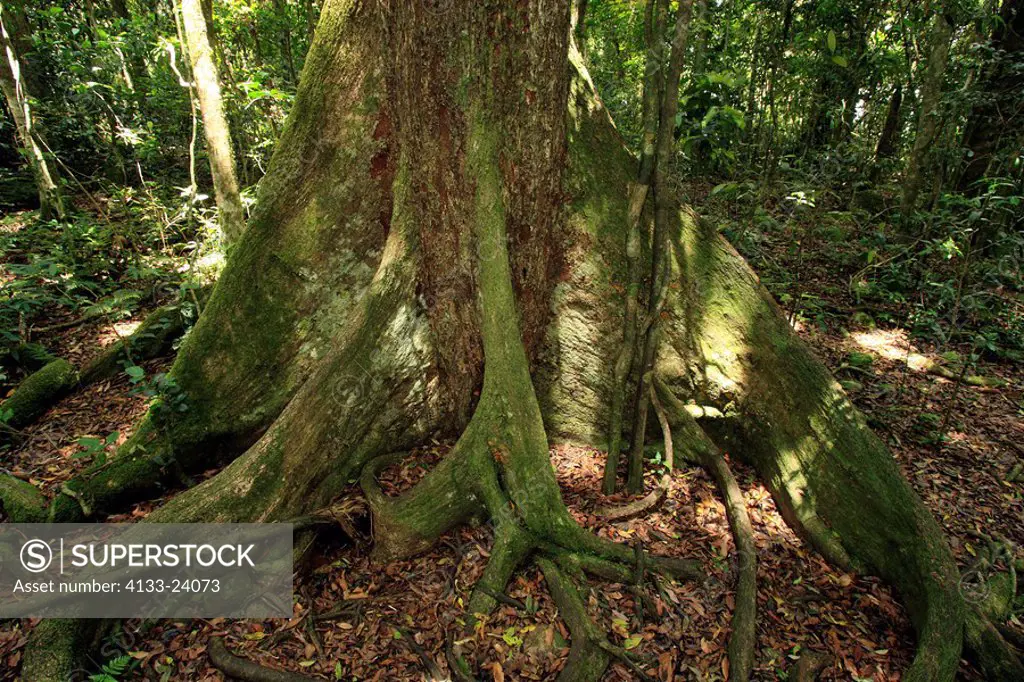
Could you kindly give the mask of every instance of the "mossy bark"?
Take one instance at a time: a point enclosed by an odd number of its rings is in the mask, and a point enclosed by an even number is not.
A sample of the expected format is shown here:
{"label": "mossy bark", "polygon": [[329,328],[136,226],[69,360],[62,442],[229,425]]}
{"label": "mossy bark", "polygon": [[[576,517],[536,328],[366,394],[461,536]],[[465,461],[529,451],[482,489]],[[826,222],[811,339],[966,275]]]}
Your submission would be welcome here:
{"label": "mossy bark", "polygon": [[21,523],[38,523],[45,522],[47,507],[46,501],[41,492],[34,486],[27,482],[3,473],[0,477],[0,507],[9,521]]}
{"label": "mossy bark", "polygon": [[958,666],[964,617],[956,566],[942,531],[903,478],[890,452],[869,428],[821,362],[789,327],[782,313],[734,249],[706,225],[694,220],[683,220],[677,246],[682,314],[673,320],[672,342],[658,361],[658,372],[683,395],[718,407],[730,417],[708,424],[728,450],[750,462],[767,484],[785,518],[831,561],[877,572],[901,592],[919,635],[918,654],[907,674],[908,679],[952,679]]}
{"label": "mossy bark", "polygon": [[20,383],[12,395],[0,404],[0,416],[4,424],[13,429],[20,429],[32,423],[58,400],[72,390],[78,381],[78,372],[70,363],[62,359],[57,359],[48,363],[44,367],[30,375]]}
{"label": "mossy bark", "polygon": [[[388,117],[380,105],[380,66],[383,56],[365,15],[350,16],[351,2],[330,2],[324,9],[320,22],[325,37],[311,46],[297,99],[265,177],[247,229],[232,251],[230,259],[197,323],[181,347],[170,374],[183,398],[184,410],[152,409],[137,432],[104,467],[88,471],[68,483],[68,489],[82,496],[91,515],[122,506],[182,480],[184,476],[229,461],[252,445],[277,417],[339,339],[352,332],[348,326],[378,267],[391,220],[391,182],[393,162],[389,162]],[[55,499],[50,518],[65,521],[81,520],[85,509],[69,494]]]}

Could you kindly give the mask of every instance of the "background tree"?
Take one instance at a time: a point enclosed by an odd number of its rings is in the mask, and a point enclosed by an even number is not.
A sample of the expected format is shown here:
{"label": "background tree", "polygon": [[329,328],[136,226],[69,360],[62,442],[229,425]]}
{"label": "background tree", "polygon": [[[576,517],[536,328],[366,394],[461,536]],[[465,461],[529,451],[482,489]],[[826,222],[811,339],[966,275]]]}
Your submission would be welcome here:
{"label": "background tree", "polygon": [[59,178],[44,154],[41,144],[42,139],[33,115],[27,80],[23,74],[23,68],[16,45],[26,43],[25,37],[10,33],[8,27],[24,29],[24,22],[20,20],[11,21],[5,4],[0,6],[0,46],[4,53],[0,65],[0,83],[8,110],[14,120],[23,155],[32,172],[37,190],[41,215],[44,219],[63,217],[63,204],[59,185]]}
{"label": "background tree", "polygon": [[933,11],[928,46],[927,62],[920,79],[920,92],[916,131],[906,170],[901,206],[901,211],[905,216],[915,210],[929,167],[927,160],[938,137],[941,127],[942,113],[940,109],[941,98],[954,24],[950,16],[940,7]]}
{"label": "background tree", "polygon": [[181,0],[182,21],[188,44],[188,53],[191,64],[195,90],[203,117],[203,126],[222,232],[228,242],[235,241],[245,228],[245,215],[240,198],[230,133],[222,101],[220,85],[206,15],[203,9],[201,0]]}

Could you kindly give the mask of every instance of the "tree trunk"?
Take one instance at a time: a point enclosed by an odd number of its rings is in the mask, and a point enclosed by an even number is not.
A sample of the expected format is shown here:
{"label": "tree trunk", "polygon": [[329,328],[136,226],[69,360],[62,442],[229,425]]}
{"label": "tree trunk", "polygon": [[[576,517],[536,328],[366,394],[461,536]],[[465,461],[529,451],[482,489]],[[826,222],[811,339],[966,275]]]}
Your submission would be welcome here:
{"label": "tree trunk", "polygon": [[936,11],[933,17],[929,43],[930,47],[925,70],[920,81],[920,88],[916,134],[907,167],[901,204],[901,212],[904,217],[909,217],[915,209],[930,166],[929,159],[932,148],[940,133],[941,113],[939,109],[943,90],[943,83],[953,31],[953,25],[949,17],[941,11]]}
{"label": "tree trunk", "polygon": [[214,53],[201,0],[181,0],[181,9],[195,89],[199,101],[222,233],[228,243],[235,242],[245,229],[245,215],[241,202],[229,129],[224,110]]}
{"label": "tree trunk", "polygon": [[871,172],[872,181],[877,180],[880,164],[886,160],[894,156],[899,135],[902,103],[902,83],[898,83],[895,88],[889,101],[886,115],[876,147],[874,157],[874,166]]}
{"label": "tree trunk", "polygon": [[[360,482],[372,511],[376,557],[383,561],[420,552],[447,530],[475,518],[491,519],[496,534],[488,563],[466,613],[487,613],[519,565],[536,556],[572,635],[572,651],[560,681],[600,680],[608,661],[605,636],[589,619],[575,579],[582,569],[629,582],[637,559],[633,549],[596,538],[576,524],[563,503],[548,456],[549,437],[591,443],[603,441],[620,342],[629,209],[627,189],[637,170],[596,95],[570,39],[569,1],[375,4],[328,0],[301,78],[296,103],[259,194],[252,220],[171,371],[184,412],[155,405],[138,432],[109,462],[69,482],[48,513],[63,521],[117,509],[185,473],[233,459],[224,470],[154,511],[149,522],[289,520],[326,507],[355,479]],[[654,371],[677,399],[734,408],[713,435],[758,468],[788,520],[831,560],[875,571],[900,589],[919,634],[918,653],[904,680],[953,680],[961,650],[963,613],[954,562],[940,530],[827,370],[795,335],[745,262],[719,235],[685,210],[671,213],[671,280]],[[452,451],[412,489],[396,498],[384,495],[374,477],[381,467],[412,447],[438,436],[458,436]],[[649,570],[692,579],[700,574],[692,562],[642,557]],[[42,682],[61,678],[25,668],[22,678]],[[68,648],[82,637],[49,643]]]}
{"label": "tree trunk", "polygon": [[16,44],[17,38],[9,33],[6,11],[0,11],[0,49],[4,50],[0,63],[0,84],[7,106],[14,120],[23,155],[32,171],[39,197],[40,215],[43,219],[62,218],[64,211],[62,196],[58,186],[59,176],[51,167],[43,152],[40,134],[35,125],[28,92]]}
{"label": "tree trunk", "polygon": [[671,251],[670,237],[672,214],[678,211],[678,198],[670,180],[675,141],[674,132],[679,96],[679,84],[687,46],[692,9],[692,0],[681,0],[676,11],[675,29],[661,97],[653,178],[655,216],[651,253],[651,269],[647,316],[643,328],[640,359],[640,373],[635,403],[634,422],[629,463],[628,490],[634,494],[643,490],[643,457],[651,384],[649,373],[659,346],[660,334],[660,321],[665,291],[669,283],[670,270],[667,264]]}
{"label": "tree trunk", "polygon": [[613,366],[614,383],[609,421],[608,451],[603,478],[602,489],[605,494],[614,493],[622,443],[622,429],[629,374],[633,368],[638,330],[637,323],[643,274],[642,269],[643,257],[642,218],[653,181],[663,81],[662,70],[662,41],[666,20],[666,6],[659,0],[648,0],[645,27],[647,51],[643,87],[642,134],[640,158],[635,184],[630,188],[630,201],[627,220],[626,244],[627,266],[621,344]]}
{"label": "tree trunk", "polygon": [[978,182],[985,176],[994,157],[1000,149],[1017,143],[1021,120],[1024,114],[1020,93],[1024,85],[1024,73],[1020,66],[1024,56],[1024,11],[1017,0],[1004,0],[1000,12],[1000,19],[993,31],[992,44],[996,57],[988,66],[978,86],[980,100],[971,110],[963,139],[963,146],[968,152],[968,157],[957,183],[958,191],[975,194],[979,192]]}
{"label": "tree trunk", "polygon": [[279,31],[281,40],[280,45],[281,52],[288,70],[288,82],[293,85],[297,82],[297,75],[293,50],[289,16],[287,6],[283,0],[273,0],[273,6],[275,15],[280,25]]}

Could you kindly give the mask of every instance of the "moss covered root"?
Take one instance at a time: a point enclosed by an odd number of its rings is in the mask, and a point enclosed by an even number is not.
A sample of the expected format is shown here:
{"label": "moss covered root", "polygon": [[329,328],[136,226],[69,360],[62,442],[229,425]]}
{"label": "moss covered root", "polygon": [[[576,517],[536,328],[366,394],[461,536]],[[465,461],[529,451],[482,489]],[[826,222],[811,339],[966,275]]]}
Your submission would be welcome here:
{"label": "moss covered root", "polygon": [[679,290],[686,299],[676,304],[682,314],[671,321],[671,346],[659,359],[659,370],[669,384],[704,404],[716,406],[731,416],[707,424],[712,436],[755,467],[789,523],[831,560],[868,569],[897,587],[918,633],[918,652],[904,680],[953,680],[959,665],[965,611],[958,588],[959,574],[943,532],[903,477],[889,449],[875,436],[825,367],[791,329],[780,311],[741,257],[709,226],[684,220],[676,251],[681,281]]}
{"label": "moss covered root", "polygon": [[[21,382],[13,394],[0,405],[0,419],[6,426],[17,430],[31,424],[57,401],[72,390],[78,382],[78,372],[70,363],[62,359],[57,359],[47,363],[44,367],[30,375]],[[0,431],[0,439],[4,432]]]}
{"label": "moss covered root", "polygon": [[187,321],[184,308],[181,304],[175,303],[158,308],[148,315],[135,331],[110,346],[82,369],[79,380],[82,385],[87,385],[113,376],[121,370],[125,363],[136,364],[165,354],[171,350],[173,342],[184,333]]}
{"label": "moss covered root", "polygon": [[17,523],[37,523],[46,521],[47,505],[45,498],[36,487],[27,482],[9,475],[3,474],[0,477],[0,506],[10,522]]}
{"label": "moss covered root", "polygon": [[99,620],[47,619],[39,622],[30,634],[21,670],[21,679],[27,682],[67,682],[71,680],[85,679],[86,658],[98,645],[110,622]]}

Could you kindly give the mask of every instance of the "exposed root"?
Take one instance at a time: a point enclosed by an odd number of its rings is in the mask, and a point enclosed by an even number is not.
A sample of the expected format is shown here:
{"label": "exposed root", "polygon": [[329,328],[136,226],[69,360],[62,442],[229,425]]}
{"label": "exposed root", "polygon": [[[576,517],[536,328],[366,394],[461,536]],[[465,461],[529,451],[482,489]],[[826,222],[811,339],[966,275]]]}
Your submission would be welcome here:
{"label": "exposed root", "polygon": [[[79,378],[80,384],[84,386],[109,377],[119,372],[125,362],[135,363],[160,356],[170,351],[174,341],[183,334],[189,320],[188,309],[179,302],[159,307],[150,313],[130,335],[122,338],[105,350],[82,369]],[[200,299],[205,299],[205,293],[201,293]]]}
{"label": "exposed root", "polygon": [[412,556],[426,550],[446,531],[480,513],[482,509],[475,496],[467,492],[458,479],[458,454],[462,449],[458,443],[450,453],[413,488],[399,497],[389,499],[380,489],[375,477],[386,466],[400,459],[401,455],[390,455],[374,459],[363,468],[360,478],[360,484],[370,506],[373,526],[374,558],[381,562]]}
{"label": "exposed root", "polygon": [[17,431],[33,423],[52,406],[76,388],[110,377],[120,370],[124,362],[136,362],[156,357],[169,351],[173,341],[183,333],[186,319],[179,304],[160,307],[149,315],[133,333],[105,350],[79,372],[65,359],[54,359],[24,379],[11,396],[0,405],[0,418],[8,412],[6,419],[0,419],[10,429],[0,430],[0,443],[3,439],[12,440]]}
{"label": "exposed root", "polygon": [[732,619],[732,633],[729,640],[728,651],[730,666],[730,678],[742,682],[749,680],[753,669],[756,639],[756,585],[757,557],[751,522],[742,493],[723,455],[707,436],[682,404],[663,383],[655,379],[657,391],[667,408],[666,418],[681,430],[693,442],[698,443],[697,450],[702,453],[702,463],[711,475],[723,497],[727,516],[736,546],[738,561],[738,573],[736,586],[735,607]]}
{"label": "exposed root", "polygon": [[815,682],[826,667],[834,660],[830,654],[823,652],[812,652],[808,651],[803,653],[793,667],[790,673],[793,682]]}
{"label": "exposed root", "polygon": [[119,448],[118,454],[100,465],[93,466],[73,477],[62,486],[61,493],[53,499],[48,512],[48,520],[57,523],[79,522],[100,514],[117,512],[132,503],[186,480],[186,476],[204,465],[217,464],[208,457],[201,457],[199,453],[178,453],[171,441],[154,423],[152,417],[147,417],[133,436]]}
{"label": "exposed root", "polygon": [[280,671],[268,668],[232,654],[227,648],[220,637],[213,637],[208,641],[207,650],[210,660],[214,667],[223,672],[226,676],[247,682],[311,682],[317,678],[288,671]]}
{"label": "exposed root", "polygon": [[650,492],[642,498],[625,504],[614,506],[598,507],[594,509],[594,514],[607,521],[616,522],[627,520],[643,515],[655,509],[664,501],[670,482],[670,475],[666,473],[660,479],[655,489]]}
{"label": "exposed root", "polygon": [[60,619],[47,619],[39,622],[29,635],[29,641],[25,648],[25,656],[21,670],[21,679],[34,682],[62,682],[86,680],[85,672],[81,668],[89,652],[95,649],[104,635],[109,621]]}
{"label": "exposed root", "polygon": [[[1007,638],[1013,631],[1001,627],[1012,615],[1012,609],[1017,593],[1017,578],[1012,552],[1005,549],[1003,543],[991,540],[987,552],[982,553],[975,565],[961,578],[961,585],[966,594],[967,607],[964,636],[968,657],[978,666],[988,679],[1024,680],[1024,660],[1018,646]],[[996,564],[1004,560],[1008,570],[998,572]]]}
{"label": "exposed root", "polygon": [[444,675],[434,660],[429,656],[424,648],[416,642],[414,637],[400,627],[395,627],[395,629],[401,636],[401,640],[419,657],[422,664],[428,675],[428,682],[448,682],[448,676]]}
{"label": "exposed root", "polygon": [[958,589],[959,571],[942,529],[903,476],[891,452],[873,432],[823,364],[791,328],[784,315],[737,252],[709,224],[684,218],[677,234],[676,253],[684,315],[668,320],[670,342],[659,360],[659,373],[675,386],[692,393],[697,402],[711,404],[728,413],[728,417],[706,424],[713,438],[755,468],[787,523],[831,562],[880,576],[900,593],[917,635],[917,652],[903,679],[909,681],[953,681],[961,659],[965,607]]}
{"label": "exposed root", "polygon": [[12,522],[31,523],[45,522],[46,517],[47,503],[42,493],[33,485],[16,477],[6,474],[0,474],[0,508]]}
{"label": "exposed root", "polygon": [[606,641],[604,633],[598,628],[588,614],[582,598],[573,582],[559,570],[555,563],[545,558],[538,558],[538,563],[548,584],[549,589],[562,617],[571,632],[571,646],[569,656],[565,666],[557,679],[561,682],[595,682],[601,678],[610,661],[608,653],[600,645]]}
{"label": "exposed root", "polygon": [[483,574],[475,586],[468,605],[470,617],[467,621],[467,627],[471,629],[478,614],[489,613],[499,600],[507,603],[507,598],[502,599],[497,596],[504,597],[504,591],[513,573],[533,549],[536,542],[518,525],[499,525],[488,562]]}
{"label": "exposed root", "polygon": [[[23,380],[11,396],[0,404],[0,421],[13,430],[20,430],[32,423],[55,403],[70,392],[78,382],[78,373],[70,363],[62,359],[55,359]],[[0,439],[9,439],[13,432],[5,430],[0,432]]]}
{"label": "exposed root", "polygon": [[470,672],[468,663],[460,656],[455,652],[452,634],[450,630],[446,635],[445,654],[447,665],[452,678],[458,682],[479,682]]}

